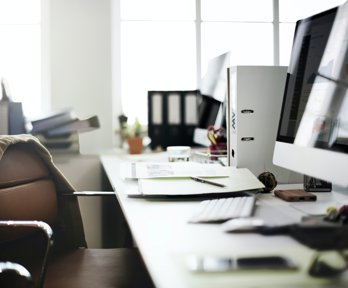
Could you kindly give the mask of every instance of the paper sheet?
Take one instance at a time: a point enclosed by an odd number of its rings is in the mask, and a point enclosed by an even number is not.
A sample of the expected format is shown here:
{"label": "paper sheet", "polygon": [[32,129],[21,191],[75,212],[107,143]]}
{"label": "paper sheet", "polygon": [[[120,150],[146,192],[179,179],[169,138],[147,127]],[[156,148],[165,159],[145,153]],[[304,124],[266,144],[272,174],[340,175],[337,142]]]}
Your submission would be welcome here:
{"label": "paper sheet", "polygon": [[228,193],[238,192],[247,190],[251,190],[264,188],[264,186],[247,168],[241,168],[225,167],[229,172],[229,177],[211,178],[215,182],[226,185],[226,187],[219,187],[204,183],[196,182],[189,178],[168,178],[146,179],[139,179],[138,182],[139,193],[145,196],[177,196],[196,195]]}
{"label": "paper sheet", "polygon": [[121,177],[123,178],[138,179],[142,178],[185,177],[195,176],[206,177],[228,177],[230,170],[228,167],[224,167],[219,164],[205,164],[190,162],[125,162],[120,164]]}

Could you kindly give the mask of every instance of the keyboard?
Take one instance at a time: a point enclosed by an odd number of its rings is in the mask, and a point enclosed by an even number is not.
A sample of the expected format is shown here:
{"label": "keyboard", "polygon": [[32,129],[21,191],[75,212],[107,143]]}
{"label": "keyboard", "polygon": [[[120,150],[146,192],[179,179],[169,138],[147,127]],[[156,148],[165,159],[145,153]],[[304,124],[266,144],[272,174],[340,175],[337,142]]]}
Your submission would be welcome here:
{"label": "keyboard", "polygon": [[251,217],[253,214],[256,202],[256,198],[251,196],[243,196],[239,197],[221,198],[217,199],[205,200],[200,203],[198,210],[189,221],[191,223],[221,223],[234,218],[242,218]]}

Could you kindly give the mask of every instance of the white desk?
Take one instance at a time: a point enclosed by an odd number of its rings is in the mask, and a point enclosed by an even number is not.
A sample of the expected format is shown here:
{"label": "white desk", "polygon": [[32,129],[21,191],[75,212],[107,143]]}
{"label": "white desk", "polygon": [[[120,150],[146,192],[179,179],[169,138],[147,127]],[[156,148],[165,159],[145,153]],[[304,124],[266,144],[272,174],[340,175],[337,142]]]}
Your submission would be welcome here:
{"label": "white desk", "polygon": [[[188,220],[200,201],[173,201],[136,199],[127,197],[124,192],[130,189],[137,189],[136,181],[130,180],[124,181],[119,178],[119,165],[120,161],[134,160],[134,157],[128,155],[103,154],[101,158],[102,164],[109,179],[115,191],[134,238],[156,287],[161,288],[207,287],[211,288],[232,287],[327,287],[324,285],[334,285],[332,287],[348,287],[348,275],[344,276],[342,280],[334,283],[326,279],[311,278],[307,274],[307,270],[314,252],[287,236],[263,236],[256,234],[228,234],[221,231],[220,224],[187,224]],[[271,254],[287,256],[300,266],[296,272],[290,271],[252,271],[243,271],[223,273],[197,273],[189,271],[186,264],[187,257],[191,255],[250,256]],[[298,221],[302,215],[300,211],[293,208],[287,203],[276,198],[269,194],[264,194],[259,197],[256,215],[277,223],[287,223]],[[332,193],[320,193],[320,197],[341,197]],[[140,159],[146,161],[149,156],[141,154]]]}

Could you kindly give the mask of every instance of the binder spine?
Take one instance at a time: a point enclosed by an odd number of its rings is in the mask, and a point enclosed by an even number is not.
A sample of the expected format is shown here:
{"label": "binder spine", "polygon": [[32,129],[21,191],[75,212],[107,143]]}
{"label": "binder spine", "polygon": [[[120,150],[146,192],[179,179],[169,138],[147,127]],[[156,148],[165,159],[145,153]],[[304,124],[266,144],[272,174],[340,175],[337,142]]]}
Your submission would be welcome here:
{"label": "binder spine", "polygon": [[233,66],[228,68],[227,118],[228,140],[228,165],[240,168],[248,168],[256,175],[266,171],[272,172],[276,175],[278,182],[287,183],[289,172],[281,168],[274,165],[272,161],[274,147],[279,120],[281,101],[284,90],[286,74],[286,67],[278,66]]}
{"label": "binder spine", "polygon": [[[148,91],[148,134],[151,139],[151,149],[154,150],[159,148],[164,149],[169,146],[182,145],[189,146],[193,146],[193,133],[194,129],[197,125],[197,119],[191,119],[194,118],[198,118],[188,114],[192,113],[197,116],[197,101],[187,101],[188,97],[193,97],[197,98],[198,91],[194,90],[184,91],[178,90],[172,91]],[[193,107],[188,107],[187,103],[194,103]]]}

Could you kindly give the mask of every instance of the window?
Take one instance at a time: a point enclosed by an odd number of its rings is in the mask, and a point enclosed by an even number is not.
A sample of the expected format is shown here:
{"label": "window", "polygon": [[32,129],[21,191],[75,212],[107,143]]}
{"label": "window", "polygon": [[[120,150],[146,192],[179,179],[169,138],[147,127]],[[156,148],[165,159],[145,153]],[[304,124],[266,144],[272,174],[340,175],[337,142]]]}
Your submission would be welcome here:
{"label": "window", "polygon": [[201,23],[201,61],[202,65],[201,74],[204,75],[209,59],[214,57],[227,51],[231,51],[231,65],[273,65],[273,29],[272,0],[219,0],[215,1],[207,0],[201,0],[201,18],[199,22]]}
{"label": "window", "polygon": [[291,50],[292,40],[294,32],[295,26],[295,22],[299,19],[301,19],[339,5],[346,1],[340,0],[279,0],[279,26],[280,50],[279,48],[280,56],[280,65],[288,65]]}
{"label": "window", "polygon": [[41,22],[40,0],[0,0],[0,77],[5,79],[8,85],[11,98],[15,101],[19,101],[23,103],[23,108],[26,115],[34,115],[35,111],[41,108]]}
{"label": "window", "polygon": [[185,90],[197,88],[199,80],[205,73],[209,59],[227,51],[231,51],[231,65],[287,65],[289,60],[294,29],[296,20],[303,18],[343,3],[345,0],[146,0],[120,0],[121,28],[121,74],[123,111],[132,121],[137,117],[143,123],[147,123],[147,90]]}
{"label": "window", "polygon": [[122,100],[124,113],[132,120],[137,116],[142,123],[147,123],[147,90],[177,90],[195,89],[196,83],[196,70],[195,13],[195,0],[146,0],[123,0],[121,4],[121,66]]}

